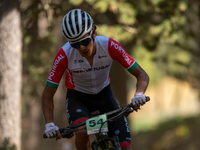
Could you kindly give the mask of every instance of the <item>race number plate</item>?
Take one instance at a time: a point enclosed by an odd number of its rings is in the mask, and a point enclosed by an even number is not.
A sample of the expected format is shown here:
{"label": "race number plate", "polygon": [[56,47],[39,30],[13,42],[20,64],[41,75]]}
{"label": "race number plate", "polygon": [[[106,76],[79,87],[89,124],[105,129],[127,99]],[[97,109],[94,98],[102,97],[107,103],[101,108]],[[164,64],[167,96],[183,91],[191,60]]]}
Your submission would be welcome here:
{"label": "race number plate", "polygon": [[107,116],[104,114],[105,115],[101,115],[88,119],[86,122],[87,134],[89,135],[99,133],[101,127],[101,132],[108,132]]}

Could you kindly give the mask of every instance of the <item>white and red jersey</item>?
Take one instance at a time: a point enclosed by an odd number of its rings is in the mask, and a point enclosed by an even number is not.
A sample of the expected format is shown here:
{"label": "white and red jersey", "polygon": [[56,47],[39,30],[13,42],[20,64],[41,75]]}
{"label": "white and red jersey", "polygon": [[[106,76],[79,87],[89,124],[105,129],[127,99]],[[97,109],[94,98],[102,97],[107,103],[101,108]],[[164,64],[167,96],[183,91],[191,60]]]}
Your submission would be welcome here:
{"label": "white and red jersey", "polygon": [[67,88],[76,90],[84,93],[91,94],[97,94],[105,87],[110,83],[109,73],[113,60],[116,60],[122,65],[130,72],[136,68],[138,64],[135,60],[128,55],[122,46],[114,40],[104,36],[95,36],[96,48],[96,53],[93,59],[93,66],[91,67],[89,63],[85,57],[82,57],[80,53],[76,49],[72,48],[68,42],[60,49],[55,58],[53,66],[48,78],[47,82],[47,86],[49,86],[53,88],[57,88],[62,76],[66,70],[65,84]]}

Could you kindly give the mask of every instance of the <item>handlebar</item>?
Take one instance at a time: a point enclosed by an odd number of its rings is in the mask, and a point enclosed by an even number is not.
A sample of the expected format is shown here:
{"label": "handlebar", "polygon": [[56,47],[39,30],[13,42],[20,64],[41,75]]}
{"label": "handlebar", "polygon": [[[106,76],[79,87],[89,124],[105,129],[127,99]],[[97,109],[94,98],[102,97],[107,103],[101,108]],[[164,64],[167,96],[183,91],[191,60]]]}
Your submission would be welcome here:
{"label": "handlebar", "polygon": [[[115,114],[117,115],[114,116],[110,118],[106,120],[110,121],[114,121],[122,117],[127,116],[134,111],[136,111],[141,108],[139,107],[134,107],[132,103],[129,104],[116,110],[111,111],[106,113],[107,117],[108,116]],[[69,138],[73,137],[74,133],[72,132],[75,132],[79,130],[82,130],[80,129],[75,129],[86,124],[86,121],[82,121],[84,122],[81,122],[77,124],[72,126],[72,125],[69,126],[65,128],[60,128],[59,130],[63,138]],[[95,116],[99,115],[101,113],[98,111],[94,111],[96,112],[92,112],[91,115],[92,117]],[[146,102],[150,101],[150,97],[146,96]],[[43,138],[48,138],[45,133],[44,135],[43,133]],[[57,136],[56,141],[58,138]],[[117,112],[119,114],[116,114]]]}

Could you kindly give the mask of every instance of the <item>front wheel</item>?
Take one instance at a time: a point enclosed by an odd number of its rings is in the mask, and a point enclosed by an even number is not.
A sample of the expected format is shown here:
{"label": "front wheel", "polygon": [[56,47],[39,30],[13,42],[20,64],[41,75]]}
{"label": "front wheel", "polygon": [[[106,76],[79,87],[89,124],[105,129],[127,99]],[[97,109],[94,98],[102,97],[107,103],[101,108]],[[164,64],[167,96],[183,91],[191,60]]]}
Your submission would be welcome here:
{"label": "front wheel", "polygon": [[107,137],[106,138],[104,137],[105,138],[102,137],[96,140],[92,143],[92,149],[95,150],[121,150],[121,149],[118,138],[119,137],[115,136],[111,138]]}

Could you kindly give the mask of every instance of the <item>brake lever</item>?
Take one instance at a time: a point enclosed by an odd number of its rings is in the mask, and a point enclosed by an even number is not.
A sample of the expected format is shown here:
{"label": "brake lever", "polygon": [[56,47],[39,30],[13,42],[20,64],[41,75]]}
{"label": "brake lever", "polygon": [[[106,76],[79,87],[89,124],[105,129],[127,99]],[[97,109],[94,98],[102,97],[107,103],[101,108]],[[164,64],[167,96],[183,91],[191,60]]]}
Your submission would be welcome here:
{"label": "brake lever", "polygon": [[133,110],[136,111],[139,109],[141,110],[140,107],[133,107]]}
{"label": "brake lever", "polygon": [[56,139],[56,141],[60,138],[57,136]]}

